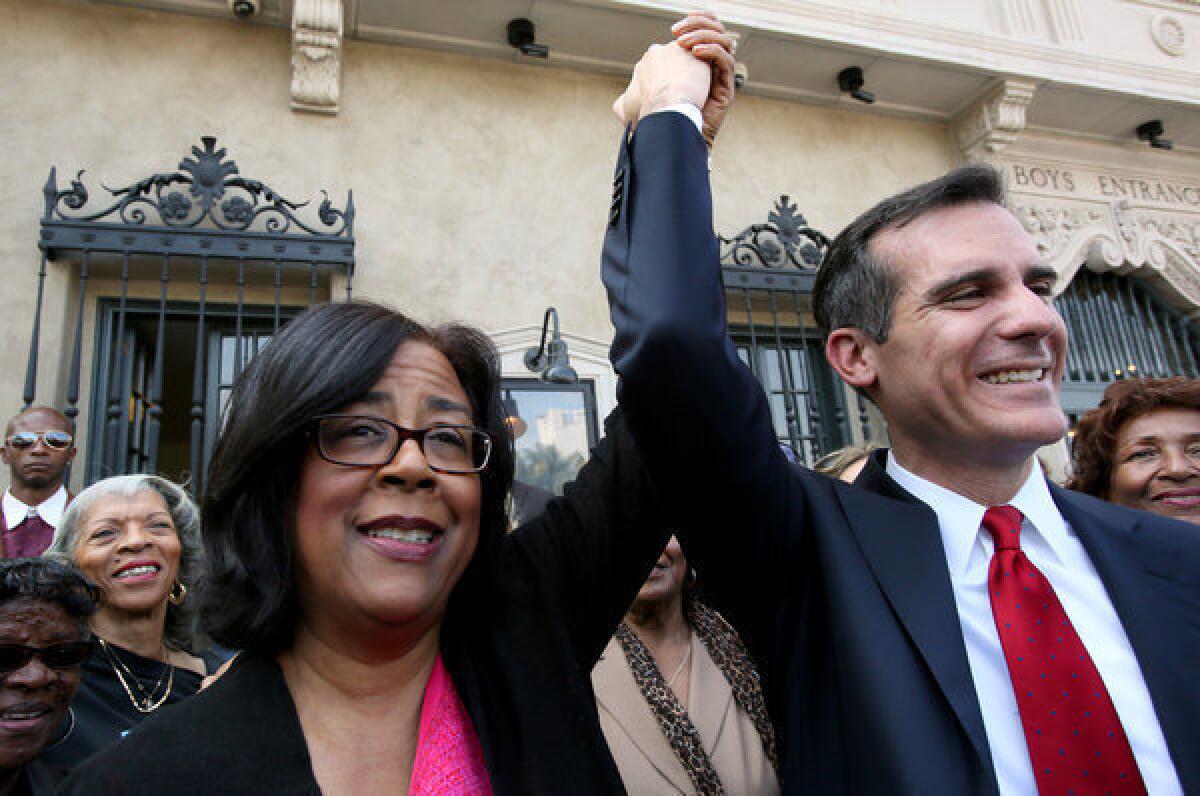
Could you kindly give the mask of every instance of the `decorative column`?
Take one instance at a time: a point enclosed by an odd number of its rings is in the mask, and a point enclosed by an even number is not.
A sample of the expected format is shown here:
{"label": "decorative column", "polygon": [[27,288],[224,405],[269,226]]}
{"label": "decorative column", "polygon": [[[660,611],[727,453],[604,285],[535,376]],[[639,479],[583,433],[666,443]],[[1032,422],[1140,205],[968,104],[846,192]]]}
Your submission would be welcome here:
{"label": "decorative column", "polygon": [[341,45],[343,33],[343,0],[295,0],[293,9],[292,32],[292,63],[291,108],[296,111],[320,113],[333,115],[339,111],[340,89]]}
{"label": "decorative column", "polygon": [[1018,135],[1026,127],[1026,110],[1033,98],[1036,86],[1033,82],[1009,79],[1003,81],[981,101],[954,120],[951,125],[951,132],[965,160],[992,160],[1007,146],[1015,142]]}

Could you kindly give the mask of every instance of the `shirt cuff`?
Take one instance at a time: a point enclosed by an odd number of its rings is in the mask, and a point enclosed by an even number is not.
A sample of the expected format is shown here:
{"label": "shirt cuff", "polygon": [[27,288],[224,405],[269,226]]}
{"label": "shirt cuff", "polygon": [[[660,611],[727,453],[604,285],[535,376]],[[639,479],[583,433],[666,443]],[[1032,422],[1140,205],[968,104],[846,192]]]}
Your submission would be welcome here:
{"label": "shirt cuff", "polygon": [[703,136],[703,118],[700,109],[691,103],[685,102],[672,105],[663,108],[653,113],[672,112],[681,113],[691,120],[699,133]]}

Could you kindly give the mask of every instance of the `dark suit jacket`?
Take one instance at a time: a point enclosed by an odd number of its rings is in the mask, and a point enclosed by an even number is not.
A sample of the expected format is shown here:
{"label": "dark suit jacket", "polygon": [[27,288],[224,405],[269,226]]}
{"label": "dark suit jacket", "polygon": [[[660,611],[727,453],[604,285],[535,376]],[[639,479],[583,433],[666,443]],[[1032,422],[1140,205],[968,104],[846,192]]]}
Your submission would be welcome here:
{"label": "dark suit jacket", "polygon": [[[764,673],[769,708],[778,728],[786,793],[991,794],[998,788],[958,619],[935,513],[885,475],[878,455],[854,486],[790,466],[778,449],[765,395],[728,340],[703,141],[685,116],[665,112],[643,119],[632,139],[623,143],[603,266],[616,332],[611,358],[620,376],[618,398],[665,504],[685,529],[684,548],[713,604],[740,632]],[[1052,487],[1055,501],[1091,556],[1134,648],[1181,782],[1190,794],[1200,791],[1200,529]]]}
{"label": "dark suit jacket", "polygon": [[[452,603],[441,633],[441,655],[477,731],[495,794],[622,794],[625,792],[601,731],[590,679],[591,671],[669,537],[640,460],[617,412],[607,423],[607,433],[576,480],[538,518],[505,536],[477,595]],[[63,789],[67,794],[278,794],[319,792],[292,699],[276,663],[268,657],[249,653],[217,683],[188,700],[161,710],[122,740],[78,768]]]}

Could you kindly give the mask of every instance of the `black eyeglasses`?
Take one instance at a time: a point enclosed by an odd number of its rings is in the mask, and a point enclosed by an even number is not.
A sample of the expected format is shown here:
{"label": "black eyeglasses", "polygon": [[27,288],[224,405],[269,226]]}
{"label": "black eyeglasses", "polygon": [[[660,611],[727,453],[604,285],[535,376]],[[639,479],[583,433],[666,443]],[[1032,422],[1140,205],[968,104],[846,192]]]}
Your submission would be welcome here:
{"label": "black eyeglasses", "polygon": [[80,665],[90,653],[91,645],[90,641],[60,642],[42,647],[36,647],[14,643],[0,643],[0,674],[8,674],[26,666],[34,656],[39,657],[45,665],[52,669],[61,670],[69,669]]}
{"label": "black eyeglasses", "polygon": [[20,450],[32,448],[40,439],[47,448],[62,450],[69,448],[73,441],[72,435],[68,432],[57,430],[49,430],[47,431],[24,431],[15,433],[6,439],[6,445],[15,449]]}
{"label": "black eyeglasses", "polygon": [[486,468],[492,451],[492,439],[488,432],[477,427],[449,425],[420,429],[408,429],[386,419],[374,416],[341,414],[326,414],[315,418],[315,436],[318,454],[325,460],[346,466],[373,467],[381,466],[391,461],[406,440],[415,439],[431,469],[436,472],[455,474],[479,473]]}

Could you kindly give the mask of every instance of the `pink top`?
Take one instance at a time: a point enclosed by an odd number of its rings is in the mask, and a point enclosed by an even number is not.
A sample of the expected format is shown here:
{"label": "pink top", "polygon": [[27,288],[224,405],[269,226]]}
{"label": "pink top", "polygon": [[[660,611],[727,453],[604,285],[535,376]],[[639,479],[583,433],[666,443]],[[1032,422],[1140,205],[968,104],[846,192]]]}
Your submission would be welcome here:
{"label": "pink top", "polygon": [[480,745],[471,721],[444,666],[439,653],[425,691],[420,718],[418,744],[410,787],[410,796],[491,796],[492,792]]}

